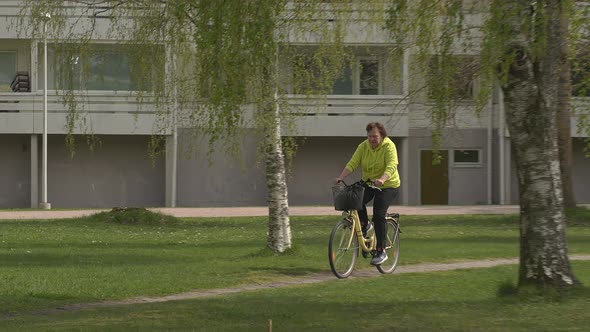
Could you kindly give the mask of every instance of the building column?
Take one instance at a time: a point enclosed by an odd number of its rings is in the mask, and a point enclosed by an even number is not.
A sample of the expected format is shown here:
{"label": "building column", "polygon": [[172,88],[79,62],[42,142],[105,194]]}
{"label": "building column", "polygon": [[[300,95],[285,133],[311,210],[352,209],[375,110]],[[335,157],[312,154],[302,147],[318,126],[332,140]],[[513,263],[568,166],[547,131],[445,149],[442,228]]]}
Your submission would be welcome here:
{"label": "building column", "polygon": [[[178,99],[177,83],[173,82],[166,82],[166,88],[171,94],[174,100],[171,115],[171,122],[170,135],[166,135],[166,180],[165,178],[166,195],[165,202],[167,207],[176,207],[177,197],[177,170],[178,148],[178,132],[177,113],[179,108]],[[175,51],[172,45],[166,45],[166,60],[165,71],[168,77],[168,73],[172,73],[177,72]]]}
{"label": "building column", "polygon": [[165,189],[166,187],[165,201],[166,207],[176,207],[177,177],[177,137],[175,133],[171,135],[166,136],[166,144],[165,167]]}
{"label": "building column", "polygon": [[493,147],[493,128],[494,124],[493,122],[494,118],[493,116],[494,110],[492,97],[487,102],[488,124],[487,131],[486,160],[487,172],[486,183],[487,189],[486,193],[487,199],[487,204],[490,205],[493,203],[493,187],[493,155],[492,151]]}
{"label": "building column", "polygon": [[512,193],[512,178],[511,174],[512,166],[511,168],[512,163],[511,158],[511,138],[504,138],[505,148],[505,161],[503,166],[504,168],[504,177],[502,180],[505,185],[504,186],[505,200],[505,204],[512,205],[511,191]]}
{"label": "building column", "polygon": [[30,137],[30,207],[36,209],[39,207],[39,152],[38,135],[33,133]]}
{"label": "building column", "polygon": [[409,137],[401,137],[401,144],[402,154],[401,158],[402,164],[400,177],[402,182],[401,187],[401,204],[405,206],[409,205],[409,172],[410,164],[409,141]]}
{"label": "building column", "polygon": [[39,68],[38,61],[38,41],[34,39],[31,43],[31,70],[29,74],[30,79],[29,80],[30,88],[31,88],[30,92],[36,92],[38,89],[38,72]]}

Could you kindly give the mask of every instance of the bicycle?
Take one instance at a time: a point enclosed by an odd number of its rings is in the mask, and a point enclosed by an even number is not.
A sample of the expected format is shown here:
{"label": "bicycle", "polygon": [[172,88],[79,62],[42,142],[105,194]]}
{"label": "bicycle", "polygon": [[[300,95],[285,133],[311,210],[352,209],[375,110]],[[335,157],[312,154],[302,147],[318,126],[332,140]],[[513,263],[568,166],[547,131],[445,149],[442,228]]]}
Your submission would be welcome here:
{"label": "bicycle", "polygon": [[[361,223],[358,214],[357,209],[347,209],[342,213],[343,219],[336,223],[331,233],[329,243],[329,260],[331,269],[335,276],[341,279],[346,278],[351,274],[355,266],[360,252],[364,258],[372,257],[375,252],[377,242],[375,233],[370,231],[363,237]],[[399,260],[400,246],[400,235],[401,231],[398,213],[386,213],[386,244],[384,249],[389,259],[382,264],[375,266],[380,272],[385,274],[392,273],[396,268]],[[380,188],[374,186],[370,180],[365,181],[361,180],[348,187],[342,180],[343,185],[349,188],[355,185],[361,185],[380,190]],[[369,229],[374,229],[374,227],[369,227]]]}

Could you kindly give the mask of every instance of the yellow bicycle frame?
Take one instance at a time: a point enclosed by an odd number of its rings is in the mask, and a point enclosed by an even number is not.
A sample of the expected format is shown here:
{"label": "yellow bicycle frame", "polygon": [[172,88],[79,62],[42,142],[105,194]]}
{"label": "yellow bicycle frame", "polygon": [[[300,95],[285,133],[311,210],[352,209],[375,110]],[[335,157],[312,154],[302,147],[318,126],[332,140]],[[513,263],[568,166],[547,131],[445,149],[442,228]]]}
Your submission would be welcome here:
{"label": "yellow bicycle frame", "polygon": [[359,248],[364,252],[370,252],[376,249],[376,237],[374,231],[370,238],[366,239],[363,237],[360,219],[356,210],[351,210],[343,212],[343,217],[347,219],[352,219],[353,225],[352,231],[350,238],[347,248],[350,248],[352,244],[352,240],[355,233],[359,241]]}

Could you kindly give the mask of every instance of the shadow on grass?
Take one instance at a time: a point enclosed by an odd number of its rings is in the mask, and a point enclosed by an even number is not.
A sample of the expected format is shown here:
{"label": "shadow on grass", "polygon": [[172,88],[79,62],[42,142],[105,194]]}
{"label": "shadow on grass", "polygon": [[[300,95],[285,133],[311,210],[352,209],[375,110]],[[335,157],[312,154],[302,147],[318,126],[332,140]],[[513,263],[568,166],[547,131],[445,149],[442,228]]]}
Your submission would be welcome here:
{"label": "shadow on grass", "polygon": [[580,207],[570,208],[566,209],[567,222],[569,226],[590,226],[590,208]]}
{"label": "shadow on grass", "polygon": [[590,289],[581,284],[580,284],[568,289],[540,289],[532,285],[521,287],[516,286],[512,281],[506,281],[499,286],[497,294],[499,298],[508,303],[560,303],[565,301],[578,299],[581,298],[590,298]]}
{"label": "shadow on grass", "polygon": [[[405,239],[407,243],[408,242],[412,242],[414,245],[427,246],[434,244],[447,245],[451,242],[455,245],[468,244],[478,243],[482,246],[486,246],[502,244],[502,245],[511,244],[518,245],[518,233],[513,236],[455,236],[444,238],[417,238]],[[404,239],[403,235],[401,239],[403,244]]]}
{"label": "shadow on grass", "polygon": [[[202,330],[204,326],[216,331],[267,331],[271,319],[274,329],[282,331],[334,331],[357,330],[394,331],[477,331],[481,330],[512,331],[584,330],[587,325],[585,315],[588,305],[574,298],[564,303],[560,310],[567,312],[567,320],[555,313],[555,304],[541,302],[523,307],[521,303],[511,303],[494,297],[454,300],[443,297],[437,300],[430,298],[421,300],[400,298],[393,293],[386,293],[376,296],[374,291],[366,290],[366,294],[357,288],[346,293],[332,294],[319,290],[316,295],[299,287],[291,290],[281,290],[259,296],[248,294],[242,294],[225,298],[195,300],[114,308],[94,309],[65,313],[59,316],[29,316],[0,323],[4,328],[34,329],[38,327],[57,326],[69,328],[85,327],[90,329],[133,330]],[[373,284],[370,289],[379,289],[378,285]],[[368,308],[379,308],[369,312]]]}

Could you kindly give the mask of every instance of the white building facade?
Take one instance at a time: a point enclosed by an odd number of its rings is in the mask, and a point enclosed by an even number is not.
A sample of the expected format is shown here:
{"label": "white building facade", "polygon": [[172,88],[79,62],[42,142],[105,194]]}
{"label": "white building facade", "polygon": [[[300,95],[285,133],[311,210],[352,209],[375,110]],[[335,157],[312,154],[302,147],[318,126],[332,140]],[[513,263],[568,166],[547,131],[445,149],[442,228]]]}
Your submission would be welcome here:
{"label": "white building facade", "polygon": [[[432,204],[443,205],[518,204],[518,187],[515,170],[510,153],[510,138],[505,125],[502,95],[498,90],[483,113],[476,115],[474,102],[468,98],[461,102],[452,124],[445,131],[441,149],[442,163],[432,166],[433,151],[428,110],[431,105],[427,98],[409,98],[414,76],[411,69],[412,56],[409,51],[403,54],[399,66],[391,66],[392,59],[386,51],[388,40],[376,34],[372,39],[351,36],[348,41],[356,59],[335,86],[332,94],[321,100],[325,105],[320,110],[308,107],[309,99],[290,94],[289,103],[303,115],[298,117],[293,135],[300,137],[302,142],[293,161],[288,180],[290,205],[332,205],[331,185],[364,137],[367,122],[381,121],[397,146],[402,187],[397,204],[410,205]],[[115,206],[266,206],[266,190],[263,166],[258,164],[257,151],[258,137],[245,131],[240,160],[235,160],[222,151],[216,151],[210,159],[207,155],[207,139],[191,128],[178,127],[178,149],[172,149],[176,141],[171,128],[159,128],[155,106],[136,100],[138,85],[131,77],[123,54],[113,40],[96,40],[104,66],[95,66],[93,57],[76,59],[75,64],[90,66],[90,75],[86,79],[86,88],[75,95],[81,102],[83,112],[74,132],[77,140],[74,157],[66,144],[68,108],[55,84],[61,74],[52,69],[52,45],[61,41],[49,39],[47,103],[47,198],[53,208],[107,208]],[[41,201],[42,181],[42,144],[44,101],[43,41],[23,38],[13,26],[20,9],[20,1],[0,1],[0,208],[37,208]],[[578,117],[572,119],[574,193],[578,203],[590,203],[590,159],[585,156],[584,149],[588,135],[577,130]],[[155,133],[166,136],[165,153],[155,159],[148,155],[148,144]],[[86,143],[87,134],[93,134],[99,141],[91,149]],[[467,94],[472,94],[478,82],[466,82]],[[590,103],[585,95],[573,98],[576,104]],[[288,77],[289,66],[285,64],[282,69]]]}

